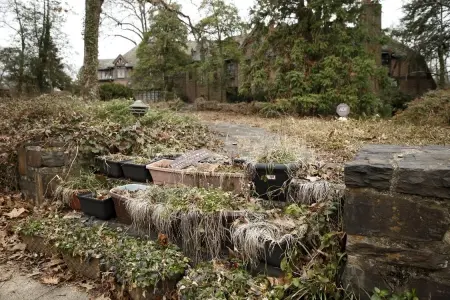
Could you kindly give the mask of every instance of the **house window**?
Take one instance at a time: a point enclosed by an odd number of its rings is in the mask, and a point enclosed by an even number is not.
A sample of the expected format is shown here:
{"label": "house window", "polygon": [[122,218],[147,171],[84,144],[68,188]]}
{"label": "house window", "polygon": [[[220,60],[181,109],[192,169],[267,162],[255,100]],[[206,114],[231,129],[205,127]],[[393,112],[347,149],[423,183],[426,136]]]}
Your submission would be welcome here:
{"label": "house window", "polygon": [[237,67],[236,63],[232,62],[228,62],[227,65],[227,72],[228,76],[233,77],[236,75]]}
{"label": "house window", "polygon": [[162,96],[162,92],[157,90],[153,90],[149,91],[144,91],[138,94],[139,95],[138,97],[147,102],[152,102],[159,101],[161,96]]}
{"label": "house window", "polygon": [[127,71],[123,68],[119,68],[118,70],[117,68],[117,78],[121,79],[124,78],[125,78],[125,71]]}

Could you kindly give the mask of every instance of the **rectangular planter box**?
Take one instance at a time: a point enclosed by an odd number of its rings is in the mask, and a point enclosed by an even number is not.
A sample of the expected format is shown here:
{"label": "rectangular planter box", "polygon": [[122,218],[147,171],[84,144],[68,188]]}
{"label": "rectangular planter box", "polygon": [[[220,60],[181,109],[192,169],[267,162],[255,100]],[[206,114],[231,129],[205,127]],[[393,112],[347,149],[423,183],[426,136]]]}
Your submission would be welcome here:
{"label": "rectangular planter box", "polygon": [[81,208],[84,213],[88,215],[96,217],[103,220],[108,220],[116,216],[115,215],[114,204],[112,198],[108,198],[104,200],[99,200],[95,199],[92,193],[86,194],[78,194],[78,198],[80,199]]}
{"label": "rectangular planter box", "polygon": [[100,266],[100,260],[97,258],[91,258],[87,260],[79,256],[73,256],[67,253],[63,253],[63,259],[66,264],[70,270],[76,274],[89,278],[94,280],[100,278],[101,273]]}
{"label": "rectangular planter box", "polygon": [[289,172],[295,169],[295,165],[275,164],[268,164],[258,163],[253,166],[256,172],[255,173],[252,181],[253,181],[255,189],[254,191],[256,196],[263,199],[277,201],[286,201],[287,187],[291,179]]}
{"label": "rectangular planter box", "polygon": [[169,167],[173,160],[164,159],[147,165],[147,169],[150,171],[154,184],[163,185],[177,185],[182,184],[193,187],[198,187],[197,172],[194,172],[186,170],[173,169],[169,168]]}
{"label": "rectangular planter box", "polygon": [[123,163],[128,161],[129,160],[121,161],[117,161],[105,160],[98,157],[95,159],[100,169],[101,173],[105,174],[107,177],[116,178],[120,178],[124,177],[124,174],[121,166]]}
{"label": "rectangular planter box", "polygon": [[147,166],[152,176],[154,183],[160,185],[177,185],[182,184],[188,186],[203,188],[220,188],[226,191],[238,193],[242,192],[247,182],[246,177],[244,173],[231,173],[209,172],[174,169],[168,168],[173,161],[173,160],[162,159]]}
{"label": "rectangular planter box", "polygon": [[281,261],[284,259],[286,250],[286,244],[276,245],[274,245],[271,249],[270,242],[266,242],[264,245],[265,249],[265,258],[262,259],[266,264],[275,267],[280,268],[281,264]]}
{"label": "rectangular planter box", "polygon": [[198,187],[203,188],[219,188],[225,191],[233,192],[238,194],[242,192],[247,184],[246,177],[243,173],[228,173],[206,172],[199,172],[197,176],[198,176]]}
{"label": "rectangular planter box", "polygon": [[24,235],[22,233],[21,237],[22,241],[26,244],[26,249],[31,252],[37,253],[41,253],[46,256],[50,257],[57,254],[58,252],[56,248],[51,244],[50,244],[42,237],[38,236]]}
{"label": "rectangular planter box", "polygon": [[117,193],[117,190],[127,190],[131,191],[142,190],[146,189],[148,187],[146,185],[138,184],[129,184],[127,185],[121,186],[114,188],[110,190],[110,194],[113,200],[116,214],[118,221],[123,224],[130,225],[132,221],[131,217],[126,209],[125,202],[128,201],[132,201],[132,199],[129,199]]}
{"label": "rectangular planter box", "polygon": [[149,171],[147,170],[146,165],[135,164],[131,162],[125,162],[123,163],[122,164],[122,168],[124,177],[133,181],[138,182],[152,182],[152,177]]}

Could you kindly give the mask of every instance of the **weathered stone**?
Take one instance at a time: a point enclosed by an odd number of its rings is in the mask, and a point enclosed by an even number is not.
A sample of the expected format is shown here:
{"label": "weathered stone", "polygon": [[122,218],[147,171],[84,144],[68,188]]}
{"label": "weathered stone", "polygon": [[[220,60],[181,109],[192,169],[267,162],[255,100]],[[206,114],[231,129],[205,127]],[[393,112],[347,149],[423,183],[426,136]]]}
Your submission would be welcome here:
{"label": "weathered stone", "polygon": [[439,201],[414,196],[395,193],[394,194],[382,193],[371,189],[357,188],[348,188],[346,192],[346,198],[344,208],[344,228],[347,233],[353,235],[376,236],[381,236],[397,238],[407,240],[438,241],[442,241],[446,232],[450,227],[449,204]]}
{"label": "weathered stone", "polygon": [[30,167],[38,168],[42,166],[41,153],[41,147],[39,146],[27,146],[26,149],[27,162],[27,166]]}
{"label": "weathered stone", "polygon": [[18,159],[18,169],[19,175],[24,176],[27,174],[27,160],[26,151],[25,147],[19,147],[17,151]]}
{"label": "weathered stone", "polygon": [[430,270],[444,270],[448,271],[450,258],[450,246],[444,242],[412,242],[380,237],[369,237],[363,236],[347,235],[347,246],[346,250],[349,255],[359,255],[380,262],[394,265],[407,266]]}
{"label": "weathered stone", "polygon": [[63,177],[67,169],[63,167],[45,168],[35,168],[29,167],[27,170],[27,176],[22,176],[20,182],[20,188],[22,193],[28,198],[33,199],[36,203],[41,203],[48,197],[52,196],[57,188],[58,182],[58,176]]}
{"label": "weathered stone", "polygon": [[380,190],[388,190],[402,193],[450,199],[450,148],[438,146],[414,147],[405,147],[386,145],[371,145],[363,148],[357,155],[355,160],[345,165],[346,185],[350,187],[371,187]]}
{"label": "weathered stone", "polygon": [[27,156],[27,165],[30,167],[40,168],[41,167],[60,167],[64,166],[68,164],[68,155],[63,149],[59,148],[54,148],[46,149],[39,146],[29,146],[26,148]]}
{"label": "weathered stone", "polygon": [[43,197],[47,197],[52,196],[55,191],[57,187],[59,182],[59,178],[63,178],[67,169],[63,167],[55,167],[53,168],[40,168],[36,176],[36,182],[38,185],[41,192],[40,193]]}
{"label": "weathered stone", "polygon": [[368,161],[354,161],[346,164],[344,169],[345,177],[345,182],[347,186],[352,187],[372,187],[381,190],[389,190],[390,186],[390,182],[394,170],[392,165],[387,161],[379,160],[370,162]]}
{"label": "weathered stone", "polygon": [[68,159],[68,154],[62,150],[60,149],[61,150],[56,150],[50,151],[46,150],[42,152],[42,166],[45,167],[62,167],[68,165],[69,160]]}
{"label": "weathered stone", "polygon": [[388,290],[400,292],[415,289],[419,299],[447,300],[450,299],[450,282],[446,278],[441,276],[441,272],[434,272],[413,268],[383,263],[373,259],[362,256],[349,255],[343,279],[345,285],[349,285],[354,288],[355,292],[359,291],[359,295],[362,300],[371,298],[366,293],[373,291],[375,287]]}
{"label": "weathered stone", "polygon": [[19,186],[22,193],[25,198],[25,199],[29,199],[33,200],[35,199],[36,191],[36,187],[35,183],[31,181],[25,176],[21,176],[19,180]]}

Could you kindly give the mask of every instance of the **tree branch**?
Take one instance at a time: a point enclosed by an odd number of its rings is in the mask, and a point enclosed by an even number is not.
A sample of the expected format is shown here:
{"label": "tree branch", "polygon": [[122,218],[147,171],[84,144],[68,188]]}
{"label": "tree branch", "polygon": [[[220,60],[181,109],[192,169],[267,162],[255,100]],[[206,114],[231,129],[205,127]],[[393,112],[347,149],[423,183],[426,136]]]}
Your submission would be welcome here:
{"label": "tree branch", "polygon": [[136,46],[137,46],[137,43],[133,40],[132,39],[127,37],[123,35],[117,34],[115,34],[114,37],[119,37],[127,40],[131,42]]}

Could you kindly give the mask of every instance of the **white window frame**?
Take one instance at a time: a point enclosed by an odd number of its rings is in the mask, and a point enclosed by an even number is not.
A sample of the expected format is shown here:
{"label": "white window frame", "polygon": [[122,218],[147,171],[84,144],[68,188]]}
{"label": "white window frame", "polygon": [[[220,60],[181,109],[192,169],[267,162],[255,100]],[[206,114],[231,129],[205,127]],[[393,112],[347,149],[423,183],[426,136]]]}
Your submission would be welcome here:
{"label": "white window frame", "polygon": [[124,68],[118,68],[117,71],[117,77],[118,79],[122,79],[126,78],[126,69]]}

